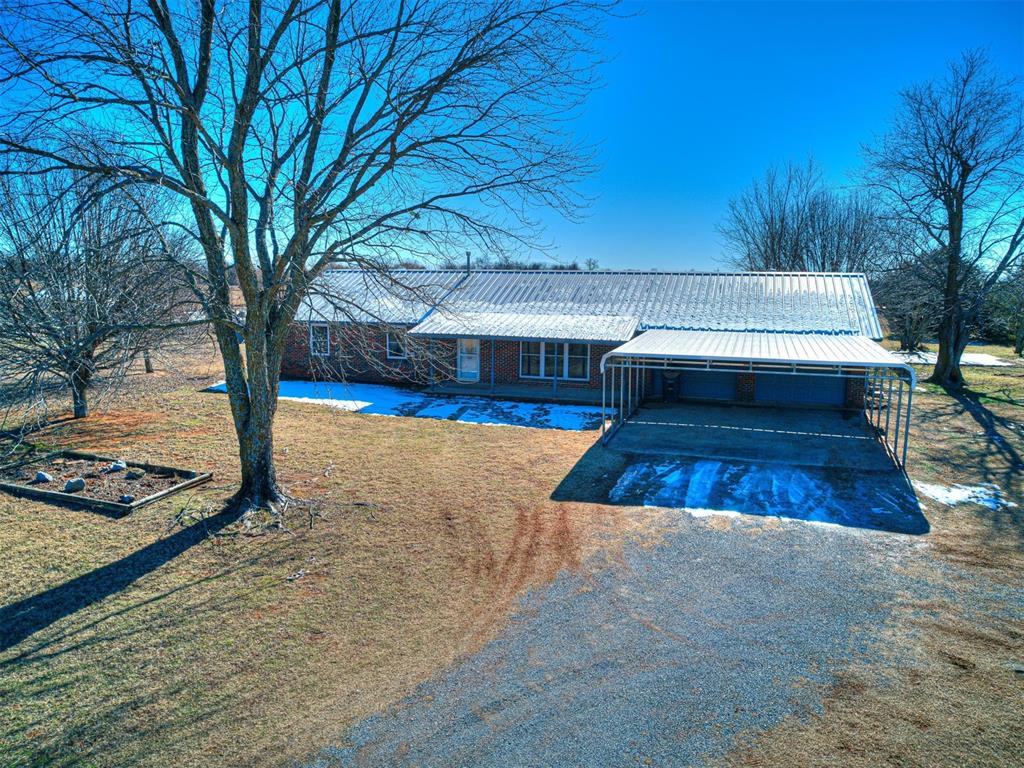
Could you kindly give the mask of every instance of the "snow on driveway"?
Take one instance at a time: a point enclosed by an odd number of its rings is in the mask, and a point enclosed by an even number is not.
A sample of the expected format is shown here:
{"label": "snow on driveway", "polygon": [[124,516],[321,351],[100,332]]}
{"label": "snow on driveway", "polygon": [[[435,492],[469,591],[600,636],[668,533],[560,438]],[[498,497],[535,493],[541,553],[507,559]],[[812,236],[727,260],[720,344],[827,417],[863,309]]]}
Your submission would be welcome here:
{"label": "snow on driveway", "polygon": [[[368,414],[441,419],[467,423],[570,430],[578,431],[599,428],[601,421],[601,409],[590,406],[509,401],[488,398],[433,395],[410,389],[372,384],[283,380],[279,384],[279,398],[320,404],[343,410]],[[227,392],[222,382],[211,387],[209,391]]]}
{"label": "snow on driveway", "polygon": [[910,534],[925,533],[930,528],[911,490],[897,472],[867,473],[854,470],[821,469],[769,464],[764,465],[712,460],[679,460],[637,463],[627,467],[608,495],[612,503],[684,509],[697,517],[712,514],[744,514],[781,517],[813,522]]}

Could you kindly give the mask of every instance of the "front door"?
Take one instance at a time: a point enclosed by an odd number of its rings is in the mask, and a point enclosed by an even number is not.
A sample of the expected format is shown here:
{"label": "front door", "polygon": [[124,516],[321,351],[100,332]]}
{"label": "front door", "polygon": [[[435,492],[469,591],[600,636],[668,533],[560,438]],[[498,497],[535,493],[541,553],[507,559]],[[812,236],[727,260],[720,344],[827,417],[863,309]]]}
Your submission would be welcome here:
{"label": "front door", "polygon": [[478,382],[480,377],[480,341],[476,339],[459,339],[457,353],[457,380],[464,382]]}

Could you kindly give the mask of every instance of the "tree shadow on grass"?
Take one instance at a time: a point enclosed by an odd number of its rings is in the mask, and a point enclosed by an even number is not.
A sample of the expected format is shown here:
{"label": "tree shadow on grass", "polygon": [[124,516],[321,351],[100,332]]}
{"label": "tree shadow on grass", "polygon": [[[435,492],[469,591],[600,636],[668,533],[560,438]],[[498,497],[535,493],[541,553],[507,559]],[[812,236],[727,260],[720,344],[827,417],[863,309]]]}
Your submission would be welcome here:
{"label": "tree shadow on grass", "polygon": [[[1004,433],[1013,433],[1018,427],[1018,421],[995,413],[981,402],[982,397],[991,397],[969,389],[946,389],[947,394],[959,404],[974,420],[982,429],[985,436],[987,454],[1000,460],[1006,464],[1004,480],[1010,481],[1024,469],[1024,459],[1008,439]],[[1007,404],[1016,405],[1013,400],[1006,400]]]}
{"label": "tree shadow on grass", "polygon": [[10,604],[0,607],[0,652],[7,650],[58,621],[119,592],[238,519],[238,510],[227,508],[212,517],[205,518],[124,557],[45,591]]}
{"label": "tree shadow on grass", "polygon": [[[88,609],[48,632],[41,631],[18,649],[20,653],[0,663],[5,674],[0,685],[0,711],[16,702],[22,707],[22,717],[0,718],[0,743],[19,746],[37,764],[54,766],[108,763],[114,753],[118,764],[133,765],[151,762],[154,754],[163,754],[168,765],[178,762],[170,756],[180,750],[188,751],[222,725],[225,719],[237,716],[237,700],[250,694],[248,681],[230,663],[199,668],[161,660],[165,651],[188,647],[213,622],[238,612],[246,597],[233,589],[212,588],[214,583],[264,559],[265,551],[215,572],[98,614]],[[60,717],[61,728],[48,727]]]}
{"label": "tree shadow on grass", "polygon": [[[953,462],[957,469],[974,478],[971,484],[984,483],[996,485],[1004,498],[1019,500],[1024,474],[1024,458],[1022,454],[1024,431],[1020,420],[992,410],[982,400],[1002,402],[1011,407],[1018,405],[1013,399],[1003,399],[967,388],[944,388],[948,399],[942,405],[918,412],[918,440],[923,440],[932,425],[946,430],[946,434],[952,435],[953,447],[942,441],[924,446],[918,450],[935,463]],[[974,507],[974,514],[985,520],[993,535],[1013,544],[1018,549],[1024,549],[1024,507],[1003,505],[987,506]],[[960,428],[948,429],[962,413],[968,415],[980,429],[982,435]]]}

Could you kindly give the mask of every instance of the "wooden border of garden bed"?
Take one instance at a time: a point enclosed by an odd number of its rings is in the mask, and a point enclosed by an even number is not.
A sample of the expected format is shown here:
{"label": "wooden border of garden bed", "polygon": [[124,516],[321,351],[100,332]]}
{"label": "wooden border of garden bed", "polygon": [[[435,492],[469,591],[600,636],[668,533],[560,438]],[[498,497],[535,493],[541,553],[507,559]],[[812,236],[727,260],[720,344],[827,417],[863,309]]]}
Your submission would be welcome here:
{"label": "wooden border of garden bed", "polygon": [[[46,489],[36,486],[0,481],[0,489],[14,495],[28,497],[70,506],[82,507],[118,517],[125,516],[140,507],[152,503],[170,495],[206,482],[212,479],[212,473],[200,473],[193,471],[142,462],[125,461],[126,467],[143,469],[147,472],[168,473],[183,480],[170,487],[128,504],[92,498],[85,496]],[[0,473],[27,464],[49,461],[56,458],[84,459],[99,462],[114,462],[115,458],[74,450],[63,450],[50,453],[40,457],[25,459],[0,468]]]}

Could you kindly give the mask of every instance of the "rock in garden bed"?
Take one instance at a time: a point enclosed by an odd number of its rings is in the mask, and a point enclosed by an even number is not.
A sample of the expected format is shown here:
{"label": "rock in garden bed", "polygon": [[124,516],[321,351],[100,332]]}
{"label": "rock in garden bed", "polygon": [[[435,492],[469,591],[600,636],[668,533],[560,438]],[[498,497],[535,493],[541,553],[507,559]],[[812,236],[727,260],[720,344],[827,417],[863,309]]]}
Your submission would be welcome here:
{"label": "rock in garden bed", "polygon": [[135,508],[164,496],[210,479],[211,475],[192,471],[72,451],[63,451],[0,468],[0,489],[17,494],[58,502],[71,503],[117,514],[125,514]]}

